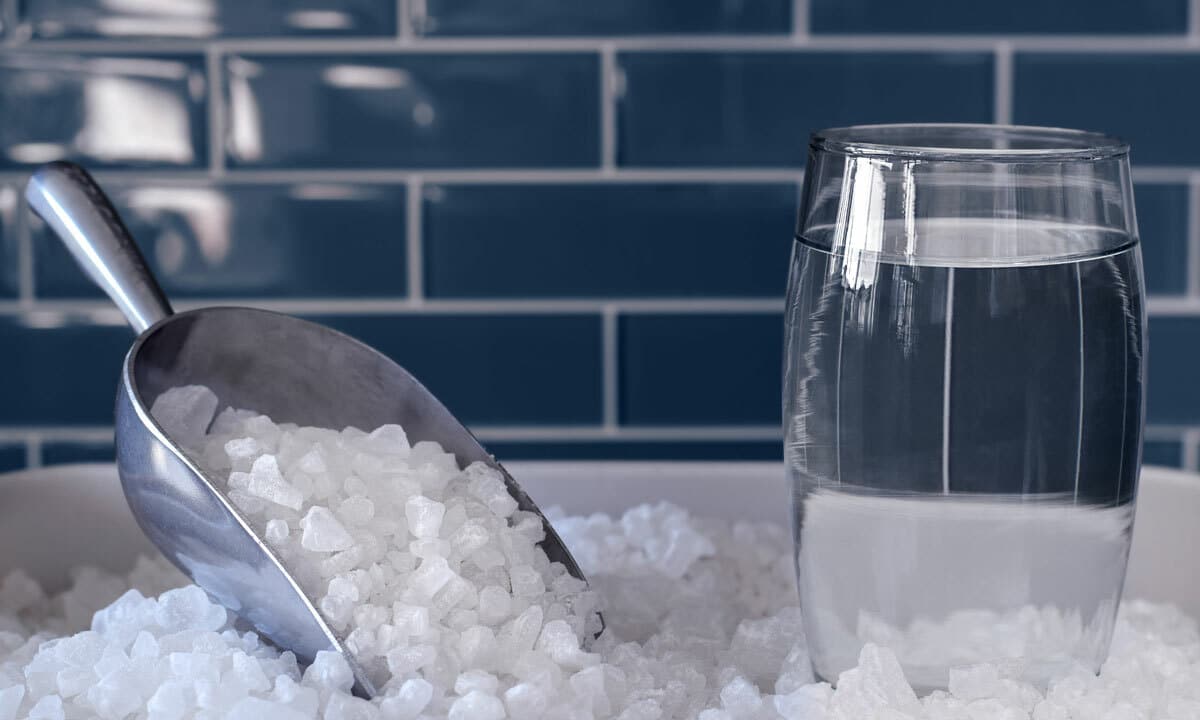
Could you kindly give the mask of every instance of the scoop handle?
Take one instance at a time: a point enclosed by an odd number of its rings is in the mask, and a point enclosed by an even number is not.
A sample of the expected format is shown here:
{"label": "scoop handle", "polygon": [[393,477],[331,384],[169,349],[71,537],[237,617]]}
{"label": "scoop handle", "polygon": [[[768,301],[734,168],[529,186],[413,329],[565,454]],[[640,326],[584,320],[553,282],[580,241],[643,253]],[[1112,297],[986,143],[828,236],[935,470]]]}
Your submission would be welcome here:
{"label": "scoop handle", "polygon": [[76,164],[59,161],[40,166],[33,174],[25,187],[25,196],[32,210],[45,221],[66,246],[82,269],[116,304],[132,327],[139,333],[172,314],[170,304],[151,273],[140,251],[106,195],[87,172]]}

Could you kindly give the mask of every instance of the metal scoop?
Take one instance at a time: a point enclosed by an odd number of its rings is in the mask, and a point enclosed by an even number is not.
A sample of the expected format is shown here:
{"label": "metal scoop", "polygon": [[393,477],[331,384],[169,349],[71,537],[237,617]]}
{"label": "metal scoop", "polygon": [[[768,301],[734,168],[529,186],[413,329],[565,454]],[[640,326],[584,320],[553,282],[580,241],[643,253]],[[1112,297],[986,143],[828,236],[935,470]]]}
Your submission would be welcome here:
{"label": "metal scoop", "polygon": [[351,663],[360,695],[375,696],[375,687],[272,550],[256,534],[211,478],[165,433],[148,412],[159,393],[176,386],[194,384],[211,387],[223,405],[253,409],[281,422],[333,428],[353,426],[369,430],[389,422],[402,425],[412,441],[434,440],[464,464],[481,461],[500,471],[520,509],[541,515],[546,533],[541,546],[551,561],[561,562],[575,578],[585,579],[577,564],[534,502],[439,401],[407,371],[374,349],[330,328],[281,314],[247,308],[217,307],[174,313],[112,205],[89,175],[77,165],[58,162],[38,168],[26,186],[26,200],[63,241],[86,273],[112,298],[138,335],[125,359],[117,395],[115,417],[117,461],[124,492],[135,518],[152,542],[211,596],[254,626],[264,636],[308,663],[318,651],[337,650]]}

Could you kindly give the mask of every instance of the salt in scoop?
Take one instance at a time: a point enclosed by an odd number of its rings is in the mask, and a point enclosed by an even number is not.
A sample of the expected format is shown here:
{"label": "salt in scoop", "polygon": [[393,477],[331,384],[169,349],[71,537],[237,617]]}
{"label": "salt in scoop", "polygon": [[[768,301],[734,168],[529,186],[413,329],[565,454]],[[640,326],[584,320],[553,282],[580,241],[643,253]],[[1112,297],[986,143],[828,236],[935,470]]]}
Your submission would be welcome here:
{"label": "salt in scoop", "polygon": [[519,509],[538,514],[546,530],[541,547],[551,561],[561,562],[575,578],[586,578],[537,505],[436,397],[402,367],[366,345],[327,327],[278,313],[239,307],[214,307],[174,313],[109,200],[84,169],[71,163],[57,162],[40,167],[29,180],[25,195],[32,209],[55,231],[87,274],[112,298],[138,335],[123,362],[116,402],[115,423],[117,465],[127,501],[140,526],[153,543],[212,597],[254,626],[259,633],[307,663],[321,650],[342,652],[355,672],[357,693],[373,697],[376,688],[270,547],[255,532],[214,481],[151,416],[150,406],[161,393],[176,386],[201,385],[213,389],[223,405],[252,408],[279,421],[311,426],[375,428],[387,424],[401,424],[412,441],[436,441],[463,465],[479,461],[499,470]]}

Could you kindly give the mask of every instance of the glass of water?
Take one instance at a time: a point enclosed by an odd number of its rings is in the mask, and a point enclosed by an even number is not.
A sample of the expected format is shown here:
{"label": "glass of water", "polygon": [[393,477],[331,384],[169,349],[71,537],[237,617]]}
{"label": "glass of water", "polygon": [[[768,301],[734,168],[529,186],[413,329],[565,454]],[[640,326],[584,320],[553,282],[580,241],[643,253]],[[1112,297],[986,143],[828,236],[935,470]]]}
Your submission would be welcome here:
{"label": "glass of water", "polygon": [[1097,670],[1108,653],[1131,537],[1143,431],[1145,342],[1142,271],[1126,144],[1108,136],[1062,129],[979,125],[886,125],[818,131],[812,139],[789,281],[784,379],[785,457],[793,486],[797,573],[808,641],[816,673],[834,683],[869,642],[894,650],[911,684],[923,691],[946,687],[950,668],[989,661],[1037,685],[1075,665]]}

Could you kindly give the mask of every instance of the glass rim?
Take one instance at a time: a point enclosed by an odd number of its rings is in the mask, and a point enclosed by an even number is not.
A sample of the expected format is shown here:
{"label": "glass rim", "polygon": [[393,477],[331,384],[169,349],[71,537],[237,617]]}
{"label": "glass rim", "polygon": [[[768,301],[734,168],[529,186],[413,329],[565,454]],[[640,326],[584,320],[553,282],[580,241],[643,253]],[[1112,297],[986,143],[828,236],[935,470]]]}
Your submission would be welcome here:
{"label": "glass rim", "polygon": [[[1116,136],[1070,128],[980,123],[892,123],[854,125],[823,129],[812,133],[809,145],[812,150],[854,157],[903,159],[937,161],[1028,163],[1044,162],[1100,160],[1124,156],[1129,153],[1130,145]],[[988,147],[967,145],[962,138],[990,141]]]}

